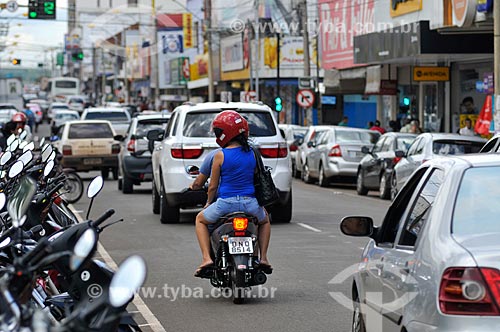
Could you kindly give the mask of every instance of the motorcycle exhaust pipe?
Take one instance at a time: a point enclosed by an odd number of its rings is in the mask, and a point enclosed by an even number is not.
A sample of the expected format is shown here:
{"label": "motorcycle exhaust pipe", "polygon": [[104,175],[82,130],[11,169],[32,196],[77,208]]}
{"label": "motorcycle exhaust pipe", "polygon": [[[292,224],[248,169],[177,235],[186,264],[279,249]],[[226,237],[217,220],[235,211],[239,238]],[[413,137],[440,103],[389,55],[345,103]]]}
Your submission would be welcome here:
{"label": "motorcycle exhaust pipe", "polygon": [[267,277],[263,272],[259,272],[255,274],[254,279],[256,285],[261,285],[267,282]]}

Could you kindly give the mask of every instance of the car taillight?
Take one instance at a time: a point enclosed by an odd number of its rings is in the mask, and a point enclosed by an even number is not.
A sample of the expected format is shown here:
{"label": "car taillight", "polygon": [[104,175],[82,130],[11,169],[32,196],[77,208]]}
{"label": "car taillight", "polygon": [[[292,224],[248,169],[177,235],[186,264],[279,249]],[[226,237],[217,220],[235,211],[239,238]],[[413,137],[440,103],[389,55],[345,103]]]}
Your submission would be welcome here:
{"label": "car taillight", "polygon": [[68,156],[72,155],[72,147],[68,145],[63,145],[63,156]]}
{"label": "car taillight", "polygon": [[342,157],[342,154],[341,149],[339,145],[336,145],[332,147],[328,155],[330,157]]}
{"label": "car taillight", "polygon": [[112,154],[118,154],[120,151],[120,144],[113,144],[112,147]]}
{"label": "car taillight", "polygon": [[274,148],[260,148],[259,150],[263,158],[285,158],[288,154],[288,148],[286,143],[278,143],[278,147]]}
{"label": "car taillight", "polygon": [[489,268],[475,268],[454,267],[445,270],[441,282],[439,294],[439,303],[441,311],[445,314],[454,315],[477,315],[496,316],[500,315],[498,304],[500,300],[500,270]]}
{"label": "car taillight", "polygon": [[248,218],[244,218],[238,217],[233,219],[233,229],[236,231],[244,231],[247,229],[248,225]]}
{"label": "car taillight", "polygon": [[134,153],[136,152],[136,141],[135,139],[131,139],[127,144],[127,151]]}
{"label": "car taillight", "polygon": [[395,165],[403,158],[399,157],[394,157],[392,161],[393,165]]}
{"label": "car taillight", "polygon": [[171,155],[173,158],[182,159],[195,159],[199,158],[202,154],[204,150],[200,147],[190,147],[186,148],[179,144],[180,145],[174,145],[171,149]]}
{"label": "car taillight", "polygon": [[291,145],[290,146],[290,152],[294,152],[298,150],[298,146],[294,144],[293,144]]}

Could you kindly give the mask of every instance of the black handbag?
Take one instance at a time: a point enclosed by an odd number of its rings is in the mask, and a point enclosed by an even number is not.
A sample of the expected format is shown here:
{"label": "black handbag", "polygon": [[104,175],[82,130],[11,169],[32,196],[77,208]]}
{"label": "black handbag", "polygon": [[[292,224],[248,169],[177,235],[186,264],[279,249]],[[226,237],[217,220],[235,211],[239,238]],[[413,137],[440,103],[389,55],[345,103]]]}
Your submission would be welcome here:
{"label": "black handbag", "polygon": [[255,195],[258,202],[260,206],[267,206],[272,204],[278,201],[280,196],[278,191],[274,184],[270,170],[266,169],[263,163],[261,155],[257,148],[252,147],[253,152],[256,160],[256,166],[254,174],[254,179]]}

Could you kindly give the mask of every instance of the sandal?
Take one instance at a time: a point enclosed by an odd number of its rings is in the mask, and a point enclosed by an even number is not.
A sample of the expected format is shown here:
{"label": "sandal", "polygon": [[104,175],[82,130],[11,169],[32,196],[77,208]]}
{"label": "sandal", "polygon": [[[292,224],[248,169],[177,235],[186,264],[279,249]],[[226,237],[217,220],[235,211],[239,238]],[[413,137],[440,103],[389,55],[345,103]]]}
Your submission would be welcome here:
{"label": "sandal", "polygon": [[210,263],[210,264],[205,265],[198,267],[198,268],[195,272],[194,276],[197,277],[203,277],[204,274],[209,270],[214,267],[214,263]]}
{"label": "sandal", "polygon": [[273,270],[272,266],[268,264],[262,263],[260,263],[258,267],[260,269],[266,274],[272,274]]}

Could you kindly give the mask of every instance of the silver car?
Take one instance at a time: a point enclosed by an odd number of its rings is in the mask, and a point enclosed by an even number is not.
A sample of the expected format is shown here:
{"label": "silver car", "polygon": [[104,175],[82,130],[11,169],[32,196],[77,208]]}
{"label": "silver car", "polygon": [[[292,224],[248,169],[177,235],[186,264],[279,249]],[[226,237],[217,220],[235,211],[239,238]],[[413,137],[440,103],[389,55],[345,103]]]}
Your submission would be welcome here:
{"label": "silver car", "polygon": [[394,168],[393,175],[391,181],[391,196],[394,197],[410,176],[418,167],[426,161],[437,157],[459,155],[479,152],[483,146],[486,140],[479,137],[463,136],[457,134],[433,133],[425,133],[418,136],[409,148],[406,154],[398,163]]}
{"label": "silver car", "polygon": [[313,147],[307,152],[302,169],[302,177],[305,182],[311,183],[317,178],[320,186],[327,186],[334,177],[356,177],[359,165],[361,160],[365,155],[362,151],[363,147],[371,148],[377,141],[380,136],[379,132],[362,129],[341,127],[339,126],[328,126],[322,128],[312,141],[307,143],[309,147]]}
{"label": "silver car", "polygon": [[295,161],[297,152],[300,144],[298,143],[303,141],[304,136],[308,130],[308,128],[297,125],[287,124],[279,124],[278,127],[283,131],[285,135],[285,139],[289,147],[290,155],[292,162],[292,174],[294,177],[296,172]]}
{"label": "silver car", "polygon": [[295,171],[293,174],[294,177],[298,179],[302,178],[303,174],[302,173],[304,163],[307,155],[309,151],[313,149],[313,144],[309,143],[314,141],[320,134],[328,129],[328,126],[322,126],[318,125],[316,126],[310,126],[304,135],[303,139],[300,139],[298,143],[298,148],[295,154],[295,161],[294,163]]}
{"label": "silver car", "polygon": [[131,122],[131,118],[129,113],[126,109],[122,108],[89,108],[84,111],[81,118],[83,120],[106,120],[110,121],[117,135],[127,136],[126,135]]}
{"label": "silver car", "polygon": [[476,154],[447,158],[436,158],[418,168],[398,194],[390,207],[380,227],[374,227],[371,217],[347,217],[342,220],[341,231],[349,236],[367,236],[371,238],[364,250],[359,264],[355,269],[352,288],[352,296],[354,307],[352,331],[417,332],[452,331],[483,332],[500,330],[500,224],[497,219],[500,214],[500,189],[496,184],[500,182],[500,156],[495,154]]}

